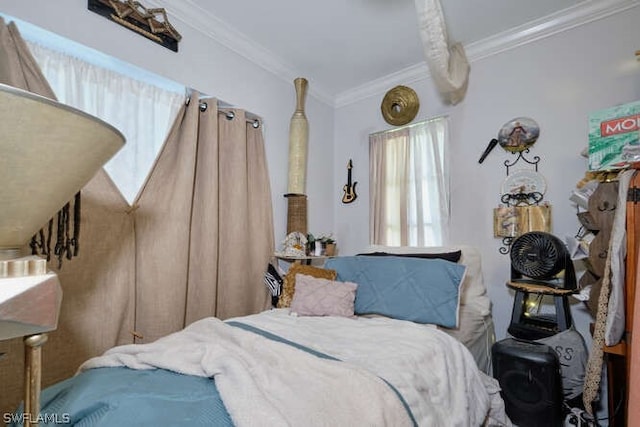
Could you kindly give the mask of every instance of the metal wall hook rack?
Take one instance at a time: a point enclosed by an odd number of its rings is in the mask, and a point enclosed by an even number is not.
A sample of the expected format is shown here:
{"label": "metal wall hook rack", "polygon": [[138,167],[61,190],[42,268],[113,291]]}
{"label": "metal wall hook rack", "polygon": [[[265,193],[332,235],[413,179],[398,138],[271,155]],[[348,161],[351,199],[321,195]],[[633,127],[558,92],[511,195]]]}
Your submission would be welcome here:
{"label": "metal wall hook rack", "polygon": [[538,164],[541,160],[539,156],[534,156],[532,160],[529,159],[524,155],[529,153],[530,149],[528,148],[524,150],[513,154],[517,154],[516,159],[511,162],[505,159],[504,164],[506,168],[506,173],[508,177],[509,173],[509,169],[515,165],[521,160],[529,164],[534,166],[536,173],[538,170]]}
{"label": "metal wall hook rack", "polygon": [[532,192],[530,193],[506,193],[501,196],[501,202],[509,206],[523,206],[521,205],[530,206],[537,205],[541,202],[543,198],[543,194],[539,192]]}
{"label": "metal wall hook rack", "polygon": [[509,254],[511,245],[515,237],[504,237],[502,240],[502,245],[499,249],[499,253],[504,255]]}
{"label": "metal wall hook rack", "polygon": [[[523,207],[540,205],[544,197],[543,193],[536,191],[527,193],[523,192],[511,193],[502,194],[500,199],[502,203],[508,207]],[[517,156],[512,161],[506,160],[503,163],[506,169],[506,175],[509,176],[510,168],[522,161],[525,163],[534,167],[535,172],[538,172],[538,165],[541,159],[540,157],[536,155],[531,158],[527,157],[530,152],[529,147],[523,150],[518,152],[511,153]],[[500,254],[509,254],[511,245],[516,236],[510,237],[502,237],[502,246],[498,249]]]}

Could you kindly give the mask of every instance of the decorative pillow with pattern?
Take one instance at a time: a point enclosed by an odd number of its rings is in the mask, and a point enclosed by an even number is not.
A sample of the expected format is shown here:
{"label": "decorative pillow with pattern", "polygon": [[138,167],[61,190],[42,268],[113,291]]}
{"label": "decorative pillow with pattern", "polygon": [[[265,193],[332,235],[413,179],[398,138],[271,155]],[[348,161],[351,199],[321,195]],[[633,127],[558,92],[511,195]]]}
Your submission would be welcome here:
{"label": "decorative pillow with pattern", "polygon": [[302,274],[318,278],[322,278],[331,280],[335,280],[337,274],[335,270],[326,269],[309,265],[297,264],[292,264],[284,278],[283,288],[277,306],[279,308],[289,308],[295,292],[296,278],[296,274]]}
{"label": "decorative pillow with pattern", "polygon": [[296,278],[295,292],[290,307],[290,312],[303,316],[329,316],[354,317],[354,307],[357,284],[350,282],[338,282],[326,279],[318,278],[297,273]]}
{"label": "decorative pillow with pattern", "polygon": [[269,291],[271,295],[272,299],[272,306],[276,308],[281,292],[282,292],[283,280],[276,268],[273,264],[269,263],[263,279],[265,285]]}

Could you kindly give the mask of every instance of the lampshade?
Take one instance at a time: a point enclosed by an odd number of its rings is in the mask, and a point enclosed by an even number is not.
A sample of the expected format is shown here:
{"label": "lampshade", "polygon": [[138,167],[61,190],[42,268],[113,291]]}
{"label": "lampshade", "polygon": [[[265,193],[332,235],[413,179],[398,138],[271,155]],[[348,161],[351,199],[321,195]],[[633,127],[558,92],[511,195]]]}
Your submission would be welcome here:
{"label": "lampshade", "polygon": [[81,111],[47,98],[9,86],[0,84],[0,260],[3,251],[14,250],[24,246],[39,229],[94,176],[98,169],[123,146],[125,139],[119,131],[105,122]]}

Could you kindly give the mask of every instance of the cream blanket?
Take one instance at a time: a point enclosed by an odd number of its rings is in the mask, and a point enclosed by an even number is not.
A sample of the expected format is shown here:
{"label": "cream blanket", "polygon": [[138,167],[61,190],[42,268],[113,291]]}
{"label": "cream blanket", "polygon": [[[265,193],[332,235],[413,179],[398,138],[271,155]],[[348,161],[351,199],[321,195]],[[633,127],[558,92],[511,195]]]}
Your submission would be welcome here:
{"label": "cream blanket", "polygon": [[297,317],[290,315],[288,309],[280,309],[234,319],[230,319],[250,325],[331,356],[351,365],[361,367],[386,380],[397,389],[409,406],[418,425],[427,427],[452,426],[470,427],[487,426],[511,426],[510,422],[504,411],[504,404],[499,393],[499,386],[496,380],[484,374],[478,369],[472,355],[460,342],[433,326],[382,317],[358,317],[354,318],[334,317]]}
{"label": "cream blanket", "polygon": [[148,344],[119,346],[108,351],[102,356],[88,360],[80,367],[80,371],[92,368],[124,366],[135,369],[148,369],[161,368],[189,375],[215,378],[217,388],[235,425],[240,426],[353,426],[357,425],[378,426],[409,426],[413,424],[403,404],[396,394],[384,381],[363,369],[342,362],[323,359],[292,347],[226,324],[215,318],[207,318],[194,323],[183,330]]}

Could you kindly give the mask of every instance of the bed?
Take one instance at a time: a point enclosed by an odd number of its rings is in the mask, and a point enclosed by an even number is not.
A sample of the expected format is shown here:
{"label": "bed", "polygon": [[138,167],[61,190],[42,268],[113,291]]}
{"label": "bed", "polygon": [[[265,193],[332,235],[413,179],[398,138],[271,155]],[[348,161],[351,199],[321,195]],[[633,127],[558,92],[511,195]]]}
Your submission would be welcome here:
{"label": "bed", "polygon": [[[459,262],[389,255],[390,248],[366,248],[374,251],[360,256],[332,258],[323,268],[307,266],[306,272],[285,276],[295,281],[288,306],[223,321],[210,317],[190,324],[185,329],[148,344],[118,346],[84,363],[73,377],[45,389],[41,398],[41,424],[66,422],[76,425],[155,425],[262,426],[330,426],[448,426],[511,425],[506,416],[497,381],[484,373],[488,368],[487,349],[493,337],[489,303],[482,281],[478,253],[472,248],[462,247]],[[422,295],[427,281],[447,284]],[[393,299],[398,296],[405,298],[399,315]],[[429,247],[428,253],[445,253]]]}
{"label": "bed", "polygon": [[[440,256],[444,254],[448,259],[466,266],[465,276],[460,286],[459,315],[459,322],[457,327],[451,328],[438,327],[443,331],[462,342],[472,354],[479,368],[488,375],[492,375],[491,354],[491,348],[495,341],[495,332],[493,319],[491,315],[491,302],[487,294],[481,267],[481,256],[477,248],[466,245],[459,245],[444,247],[392,247],[377,245],[372,245],[363,250],[364,254],[376,253],[394,255],[408,256],[412,255],[421,256],[429,255],[434,256]],[[455,261],[456,257],[449,257],[449,254],[456,254],[460,254],[459,258]]]}

